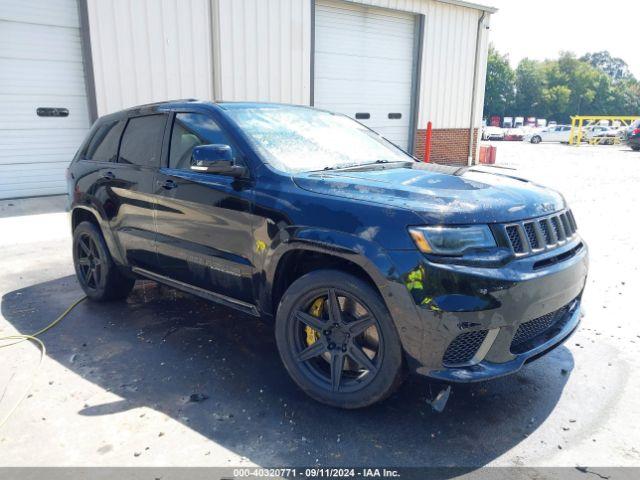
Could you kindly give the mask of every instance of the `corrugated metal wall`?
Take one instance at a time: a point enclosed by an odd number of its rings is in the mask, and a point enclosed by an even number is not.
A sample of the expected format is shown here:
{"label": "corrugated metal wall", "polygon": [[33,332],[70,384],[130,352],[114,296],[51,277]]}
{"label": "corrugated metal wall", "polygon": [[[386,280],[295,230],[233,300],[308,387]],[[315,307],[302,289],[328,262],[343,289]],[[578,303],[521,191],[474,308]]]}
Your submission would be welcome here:
{"label": "corrugated metal wall", "polygon": [[[215,78],[216,97],[227,100],[255,100],[310,104],[311,20],[311,0],[212,0],[214,18],[213,29],[215,64],[220,66]],[[436,128],[465,128],[469,126],[477,23],[481,14],[479,10],[428,0],[351,0],[355,3],[411,12],[425,15],[425,21],[418,128],[424,128],[430,119]],[[479,126],[482,111],[485,72],[481,70],[478,81],[479,105],[476,121]],[[487,31],[483,30],[481,66],[485,64]]]}
{"label": "corrugated metal wall", "polygon": [[[418,128],[425,128],[428,121],[432,121],[435,128],[463,128],[469,126],[473,79],[477,23],[482,12],[478,10],[430,0],[352,0],[353,2],[381,7],[408,11],[424,15],[424,38],[421,71],[422,76],[420,84],[420,104],[418,122]],[[476,119],[478,126],[481,118],[484,89],[484,70],[479,76],[478,100],[480,107]],[[481,64],[486,63],[487,30],[483,30]]]}
{"label": "corrugated metal wall", "polygon": [[215,74],[215,93],[217,99],[282,102],[308,105],[310,100],[311,22],[311,0],[212,0],[214,54],[218,68]]}
{"label": "corrugated metal wall", "polygon": [[[264,101],[309,104],[311,99],[312,0],[116,0],[87,0],[99,115],[145,102],[188,97]],[[351,0],[357,3],[423,14],[425,21],[419,102],[418,128],[424,128],[429,120],[438,128],[465,128],[469,126],[477,22],[481,14],[479,10],[428,0]],[[482,110],[488,30],[483,30],[481,68],[478,80],[478,104],[476,122],[479,126]]]}
{"label": "corrugated metal wall", "polygon": [[209,0],[87,0],[98,113],[102,115],[131,106],[162,100],[193,97],[203,99],[213,99],[213,75],[210,30],[211,17]]}

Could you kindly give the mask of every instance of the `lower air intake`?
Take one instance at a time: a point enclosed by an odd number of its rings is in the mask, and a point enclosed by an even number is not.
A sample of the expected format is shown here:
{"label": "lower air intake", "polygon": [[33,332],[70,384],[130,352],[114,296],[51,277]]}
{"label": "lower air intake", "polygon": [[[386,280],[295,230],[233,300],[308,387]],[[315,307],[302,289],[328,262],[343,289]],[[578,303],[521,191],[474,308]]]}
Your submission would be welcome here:
{"label": "lower air intake", "polygon": [[512,353],[521,353],[528,350],[527,345],[530,342],[541,336],[550,329],[564,319],[572,304],[569,304],[555,311],[521,324],[518,328],[511,342],[511,348]]}
{"label": "lower air intake", "polygon": [[443,359],[443,363],[448,366],[453,366],[465,364],[472,360],[487,335],[488,330],[480,330],[460,334],[452,341],[445,352]]}

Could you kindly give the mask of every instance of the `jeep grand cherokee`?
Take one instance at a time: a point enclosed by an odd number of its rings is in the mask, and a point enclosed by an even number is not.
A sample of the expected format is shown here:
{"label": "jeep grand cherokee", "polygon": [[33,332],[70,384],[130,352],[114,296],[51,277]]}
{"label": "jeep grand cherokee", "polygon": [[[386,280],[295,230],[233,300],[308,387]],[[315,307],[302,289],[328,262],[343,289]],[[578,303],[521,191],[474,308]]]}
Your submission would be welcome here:
{"label": "jeep grand cherokee", "polygon": [[389,396],[399,384],[404,370],[448,382],[475,382],[509,374],[563,342],[576,328],[580,319],[580,302],[587,274],[587,247],[577,232],[576,220],[561,194],[496,169],[488,173],[477,168],[440,166],[419,162],[371,130],[348,117],[307,107],[268,104],[177,101],[143,106],[104,116],[95,123],[68,170],[73,236],[73,257],[78,280],[89,298],[98,301],[125,298],[139,276],[157,281],[252,315],[273,319],[276,342],[283,364],[296,384],[311,397],[328,404],[346,408],[364,407]]}

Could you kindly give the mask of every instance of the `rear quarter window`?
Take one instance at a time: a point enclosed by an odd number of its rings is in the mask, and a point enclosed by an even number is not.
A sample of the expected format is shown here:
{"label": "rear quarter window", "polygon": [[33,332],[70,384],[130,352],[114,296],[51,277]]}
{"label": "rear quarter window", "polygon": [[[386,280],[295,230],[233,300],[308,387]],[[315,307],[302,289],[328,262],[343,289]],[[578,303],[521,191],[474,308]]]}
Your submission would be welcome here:
{"label": "rear quarter window", "polygon": [[124,121],[114,121],[104,123],[96,129],[81,157],[82,159],[103,162],[112,162],[116,160],[120,139],[124,125]]}
{"label": "rear quarter window", "polygon": [[118,162],[128,164],[151,167],[158,167],[160,163],[161,150],[167,116],[163,114],[156,114],[130,118],[128,122],[122,138]]}

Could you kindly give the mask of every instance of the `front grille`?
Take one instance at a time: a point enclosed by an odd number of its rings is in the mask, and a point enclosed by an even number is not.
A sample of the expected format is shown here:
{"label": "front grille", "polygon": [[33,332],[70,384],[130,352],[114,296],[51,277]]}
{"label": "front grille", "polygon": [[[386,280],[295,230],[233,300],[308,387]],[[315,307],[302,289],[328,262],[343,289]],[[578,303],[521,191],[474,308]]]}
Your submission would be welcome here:
{"label": "front grille", "polygon": [[449,345],[443,357],[443,362],[445,365],[452,366],[464,364],[468,362],[473,358],[486,337],[489,330],[480,330],[460,334]]}
{"label": "front grille", "polygon": [[519,253],[524,251],[523,245],[520,234],[519,234],[517,226],[508,226],[507,229],[507,233],[512,246],[514,252]]}
{"label": "front grille", "polygon": [[539,248],[539,243],[535,232],[535,228],[533,222],[529,222],[524,224],[525,231],[527,235],[527,238],[531,247],[535,249]]}
{"label": "front grille", "polygon": [[552,238],[549,231],[548,225],[548,221],[547,220],[543,220],[539,222],[539,225],[543,233],[544,239],[545,244],[552,244]]}
{"label": "front grille", "polygon": [[528,349],[525,344],[539,337],[563,320],[573,304],[573,302],[557,310],[537,318],[533,319],[521,324],[518,328],[512,340],[510,349],[514,353],[521,353]]}
{"label": "front grille", "polygon": [[568,210],[563,212],[546,217],[512,224],[508,224],[504,226],[506,235],[510,246],[514,253],[518,255],[525,255],[551,249],[564,244],[575,236],[577,228],[572,212]]}

